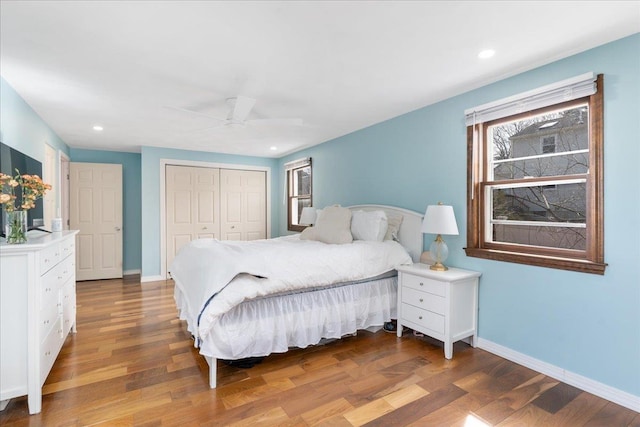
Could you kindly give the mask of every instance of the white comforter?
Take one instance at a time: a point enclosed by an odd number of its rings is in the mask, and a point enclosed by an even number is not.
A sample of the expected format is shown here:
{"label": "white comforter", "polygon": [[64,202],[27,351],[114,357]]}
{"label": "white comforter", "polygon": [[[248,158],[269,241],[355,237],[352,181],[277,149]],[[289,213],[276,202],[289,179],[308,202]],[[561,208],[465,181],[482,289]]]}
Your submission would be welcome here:
{"label": "white comforter", "polygon": [[[221,241],[213,239],[198,239],[184,246],[179,252],[170,266],[171,275],[186,300],[187,313],[182,312],[181,317],[189,322],[189,330],[197,336],[205,336],[214,320],[243,301],[279,293],[374,277],[391,270],[400,265],[413,262],[405,249],[395,241],[374,242],[356,241],[350,244],[332,245],[314,241],[301,240],[295,235],[280,238],[245,242]],[[234,277],[248,275],[260,278],[251,280],[236,280],[243,286],[234,286]]]}

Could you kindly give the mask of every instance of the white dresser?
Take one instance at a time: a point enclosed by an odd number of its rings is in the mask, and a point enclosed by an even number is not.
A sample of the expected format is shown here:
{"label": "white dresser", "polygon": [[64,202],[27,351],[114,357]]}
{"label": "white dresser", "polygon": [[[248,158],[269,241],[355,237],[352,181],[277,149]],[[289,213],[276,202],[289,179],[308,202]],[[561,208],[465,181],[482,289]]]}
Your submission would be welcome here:
{"label": "white dresser", "polygon": [[477,272],[453,268],[443,272],[431,270],[428,265],[421,264],[398,266],[399,277],[398,288],[398,304],[397,337],[402,336],[403,325],[444,342],[444,351],[446,359],[451,359],[453,354],[453,343],[464,338],[470,337],[472,346],[475,347],[477,335],[478,283],[481,274]]}
{"label": "white dresser", "polygon": [[7,245],[2,238],[0,245],[0,410],[4,409],[11,398],[28,395],[29,413],[34,414],[41,412],[42,387],[69,332],[75,329],[76,310],[75,275],[75,236],[78,231],[66,231],[57,233],[30,235],[26,244]]}

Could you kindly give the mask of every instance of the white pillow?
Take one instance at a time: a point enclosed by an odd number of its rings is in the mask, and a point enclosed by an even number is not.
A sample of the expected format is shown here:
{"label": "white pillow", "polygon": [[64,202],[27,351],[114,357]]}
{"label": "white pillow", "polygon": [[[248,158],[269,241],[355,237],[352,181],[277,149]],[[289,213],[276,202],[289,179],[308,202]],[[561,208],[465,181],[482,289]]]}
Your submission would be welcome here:
{"label": "white pillow", "polygon": [[306,228],[300,235],[300,240],[315,240],[331,244],[340,244],[351,243],[353,239],[350,229],[352,213],[349,209],[337,206],[326,207],[322,211],[322,215],[318,216],[316,220],[316,224],[312,227]]}
{"label": "white pillow", "polygon": [[392,240],[399,241],[399,231],[401,224],[403,220],[403,216],[400,214],[394,214],[392,213],[387,216],[388,227],[384,240]]}
{"label": "white pillow", "polygon": [[368,212],[360,210],[352,212],[351,231],[354,240],[358,240],[382,242],[386,234],[388,228],[387,217],[384,211],[370,211]]}

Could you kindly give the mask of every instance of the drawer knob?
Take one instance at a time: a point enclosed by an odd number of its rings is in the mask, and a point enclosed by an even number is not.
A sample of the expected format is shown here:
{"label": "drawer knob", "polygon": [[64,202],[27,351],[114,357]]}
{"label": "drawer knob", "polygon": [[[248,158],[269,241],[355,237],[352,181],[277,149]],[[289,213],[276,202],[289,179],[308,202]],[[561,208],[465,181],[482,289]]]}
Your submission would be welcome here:
{"label": "drawer knob", "polygon": [[420,286],[424,286],[423,282],[420,282]]}
{"label": "drawer knob", "polygon": [[421,303],[424,302],[422,298],[419,299],[419,300]]}
{"label": "drawer knob", "polygon": [[419,320],[422,320],[422,316],[419,316]]}

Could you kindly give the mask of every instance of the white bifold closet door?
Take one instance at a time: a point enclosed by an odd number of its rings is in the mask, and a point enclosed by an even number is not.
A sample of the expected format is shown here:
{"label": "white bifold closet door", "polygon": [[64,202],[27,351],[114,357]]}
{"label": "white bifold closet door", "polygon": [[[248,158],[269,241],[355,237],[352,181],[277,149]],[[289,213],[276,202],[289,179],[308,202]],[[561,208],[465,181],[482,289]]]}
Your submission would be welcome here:
{"label": "white bifold closet door", "polygon": [[266,238],[266,192],[265,171],[256,171],[221,169],[220,173],[221,187],[221,240],[254,240]]}
{"label": "white bifold closet door", "polygon": [[221,240],[250,240],[266,238],[266,173],[262,171],[252,171],[186,166],[166,165],[166,261],[168,266],[183,245],[197,238],[215,238]]}

